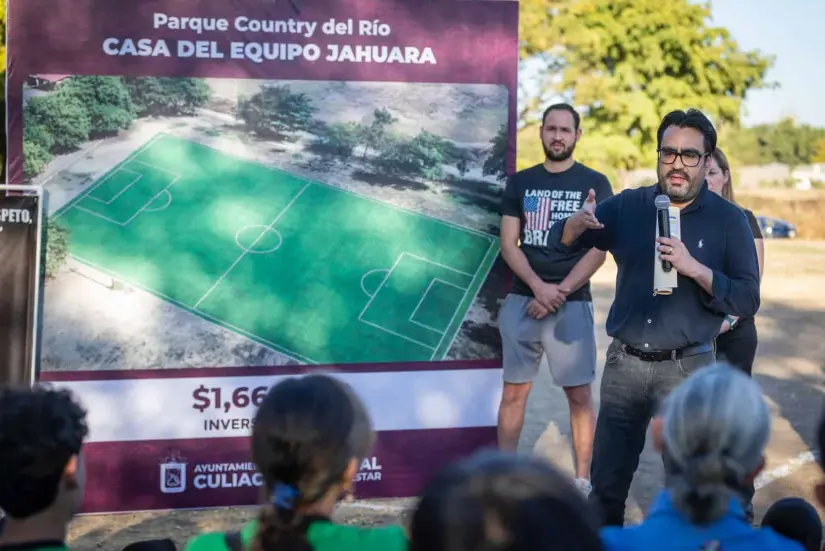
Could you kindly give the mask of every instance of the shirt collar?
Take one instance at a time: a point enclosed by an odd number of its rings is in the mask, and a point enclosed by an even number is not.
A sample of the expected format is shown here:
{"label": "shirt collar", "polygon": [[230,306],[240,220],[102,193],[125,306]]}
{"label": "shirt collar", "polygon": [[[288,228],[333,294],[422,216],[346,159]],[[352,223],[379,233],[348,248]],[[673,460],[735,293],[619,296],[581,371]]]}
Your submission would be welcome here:
{"label": "shirt collar", "polygon": [[[659,493],[654,500],[649,510],[649,518],[657,515],[668,516],[679,516],[681,519],[681,514],[677,511],[673,505],[670,492],[667,489]],[[737,499],[731,497],[726,516],[733,517],[744,520],[745,516],[744,509]]]}
{"label": "shirt collar", "polygon": [[[695,210],[702,208],[707,198],[708,194],[712,193],[709,189],[707,181],[706,179],[703,183],[699,193],[695,200],[688,206],[681,210],[681,214],[686,214]],[[662,193],[659,182],[649,187],[649,195],[652,201],[656,196]]]}

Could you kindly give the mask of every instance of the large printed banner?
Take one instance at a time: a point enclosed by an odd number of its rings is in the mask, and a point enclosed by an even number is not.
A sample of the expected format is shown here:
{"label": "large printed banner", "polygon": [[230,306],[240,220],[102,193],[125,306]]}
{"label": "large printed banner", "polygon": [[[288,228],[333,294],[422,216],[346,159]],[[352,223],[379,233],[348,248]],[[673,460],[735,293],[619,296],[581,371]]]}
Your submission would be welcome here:
{"label": "large printed banner", "polygon": [[9,178],[12,183],[41,185],[49,197],[49,247],[42,322],[41,378],[73,388],[91,413],[89,512],[247,504],[256,498],[246,439],[256,402],[279,377],[318,370],[334,372],[351,382],[368,405],[379,433],[378,446],[359,476],[358,496],[383,497],[414,495],[436,466],[494,442],[501,347],[495,322],[506,281],[498,244],[498,204],[505,176],[515,163],[518,3],[444,0],[231,0],[9,0]]}

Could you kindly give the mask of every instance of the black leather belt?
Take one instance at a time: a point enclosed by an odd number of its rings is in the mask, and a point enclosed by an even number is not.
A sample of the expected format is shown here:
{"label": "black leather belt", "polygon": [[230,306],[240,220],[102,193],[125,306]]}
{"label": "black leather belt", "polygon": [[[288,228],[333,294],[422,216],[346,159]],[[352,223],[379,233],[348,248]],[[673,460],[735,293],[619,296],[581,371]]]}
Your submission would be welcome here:
{"label": "black leather belt", "polygon": [[712,343],[692,345],[678,350],[660,350],[644,351],[625,344],[625,351],[629,354],[647,362],[666,361],[673,361],[684,358],[706,353],[713,351],[714,347]]}

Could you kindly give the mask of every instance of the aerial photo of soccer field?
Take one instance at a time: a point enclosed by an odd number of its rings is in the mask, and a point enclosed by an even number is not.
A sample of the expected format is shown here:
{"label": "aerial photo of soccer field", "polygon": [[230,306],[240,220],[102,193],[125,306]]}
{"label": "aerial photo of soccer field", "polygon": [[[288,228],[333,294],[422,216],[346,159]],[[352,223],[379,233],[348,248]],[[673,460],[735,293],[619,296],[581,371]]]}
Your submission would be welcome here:
{"label": "aerial photo of soccer field", "polygon": [[79,261],[158,296],[204,318],[307,364],[428,361],[443,358],[499,251],[496,237],[397,207],[231,155],[192,141],[160,133],[118,164],[53,216],[71,231],[70,254]]}

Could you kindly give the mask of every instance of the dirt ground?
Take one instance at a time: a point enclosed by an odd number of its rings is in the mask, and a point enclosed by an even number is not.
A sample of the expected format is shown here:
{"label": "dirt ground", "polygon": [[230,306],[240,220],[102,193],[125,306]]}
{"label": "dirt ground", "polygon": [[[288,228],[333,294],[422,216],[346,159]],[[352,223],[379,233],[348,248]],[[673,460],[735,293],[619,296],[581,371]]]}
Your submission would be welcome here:
{"label": "dirt ground", "polygon": [[[762,307],[757,319],[760,342],[755,375],[762,385],[773,412],[773,431],[767,454],[767,477],[760,478],[755,503],[758,520],[773,501],[785,496],[800,496],[812,501],[812,486],[821,473],[816,464],[799,459],[801,454],[814,450],[816,424],[825,402],[825,327],[825,242],[767,241],[767,259],[762,291]],[[252,507],[228,510],[187,511],[80,517],[72,525],[70,543],[73,549],[120,549],[131,541],[171,536],[181,547],[191,535],[206,530],[220,530],[238,526],[256,513]],[[522,449],[548,458],[572,474],[567,408],[561,391],[553,387],[545,370],[531,397],[521,445]],[[661,461],[649,448],[644,452],[628,504],[628,521],[637,522],[661,483]],[[409,514],[401,512],[413,503],[395,501],[348,505],[338,514],[342,521],[364,523],[403,522]],[[613,294],[614,267],[609,263],[596,275],[593,283],[597,314],[598,334],[602,361],[608,340],[603,326]],[[825,511],[820,507],[820,514],[825,519]]]}

